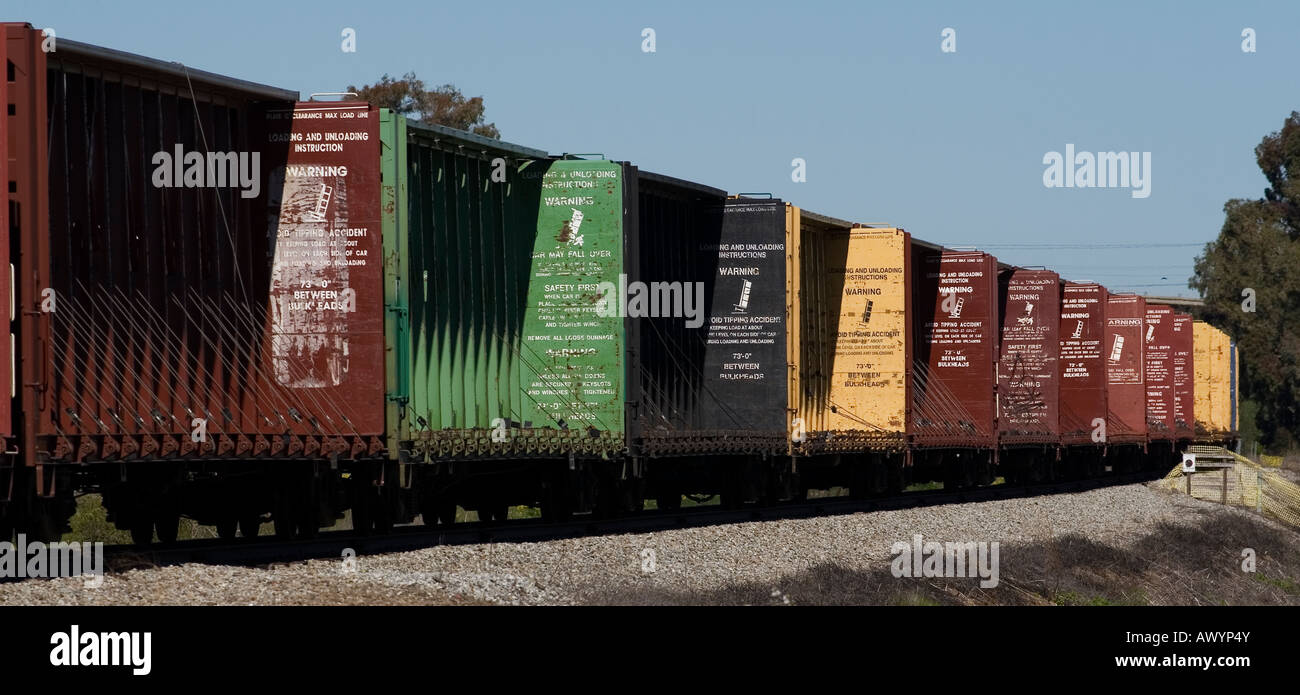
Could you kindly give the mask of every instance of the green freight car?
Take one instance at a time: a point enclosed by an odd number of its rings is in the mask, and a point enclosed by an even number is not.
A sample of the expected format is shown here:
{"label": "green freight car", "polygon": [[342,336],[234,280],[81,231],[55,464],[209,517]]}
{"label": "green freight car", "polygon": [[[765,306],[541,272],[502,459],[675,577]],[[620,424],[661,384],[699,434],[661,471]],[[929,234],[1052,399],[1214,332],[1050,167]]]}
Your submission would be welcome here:
{"label": "green freight car", "polygon": [[[539,503],[562,514],[585,501],[558,492],[582,488],[575,479],[593,479],[620,457],[625,447],[625,330],[622,318],[599,310],[598,288],[617,283],[623,267],[623,213],[625,204],[620,165],[611,162],[550,158],[546,153],[384,113],[382,118],[383,228],[386,264],[387,416],[390,457],[411,465],[406,485],[424,517],[450,519],[456,505],[478,510],[480,518],[504,517],[507,503]],[[539,490],[553,498],[537,500]]]}
{"label": "green freight car", "polygon": [[[414,127],[417,134],[408,150],[406,224],[384,237],[395,245],[389,274],[398,293],[389,311],[396,327],[390,441],[402,442],[400,451],[418,462],[462,456],[483,457],[575,454],[606,457],[622,449],[624,376],[620,356],[625,342],[622,321],[599,315],[594,300],[601,282],[617,282],[622,266],[622,194],[618,167],[607,162],[530,160],[514,163],[497,153],[497,166],[462,152],[447,151]],[[561,188],[567,183],[597,181],[600,188],[573,194]],[[612,178],[589,178],[608,173]]]}
{"label": "green freight car", "polygon": [[[718,280],[720,249],[735,248],[755,232],[741,221],[765,214],[776,220],[774,241],[780,242],[780,201],[730,201],[722,190],[646,172],[624,162],[549,156],[543,152],[383,113],[381,119],[387,358],[387,444],[407,500],[405,516],[452,519],[456,506],[477,510],[481,518],[505,517],[507,505],[536,504],[558,517],[589,508],[597,497],[618,509],[636,509],[648,493],[673,506],[683,492],[720,487],[700,471],[731,470],[723,461],[785,454],[785,424],[779,408],[762,424],[753,418],[764,403],[785,402],[782,374],[750,386],[719,383],[718,375],[733,349],[713,339],[722,323],[732,330],[748,311],[783,320],[783,304],[759,313],[763,297],[784,287],[783,278],[763,278],[749,308],[737,309],[742,279]],[[783,352],[764,363],[784,370]]]}

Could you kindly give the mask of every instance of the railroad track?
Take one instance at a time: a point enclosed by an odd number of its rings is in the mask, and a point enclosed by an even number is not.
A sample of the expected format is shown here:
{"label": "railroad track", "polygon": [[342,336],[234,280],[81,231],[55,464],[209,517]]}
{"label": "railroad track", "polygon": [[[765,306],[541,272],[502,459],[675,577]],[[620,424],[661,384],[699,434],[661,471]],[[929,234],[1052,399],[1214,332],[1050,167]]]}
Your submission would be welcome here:
{"label": "railroad track", "polygon": [[421,525],[400,526],[387,535],[362,536],[349,531],[324,532],[312,539],[284,541],[269,537],[255,540],[194,540],[142,548],[130,545],[105,546],[106,567],[109,572],[188,563],[258,566],[327,558],[341,558],[348,548],[358,556],[416,550],[432,546],[489,543],[534,542],[590,536],[650,532],[684,528],[838,515],[873,511],[1062,494],[1159,479],[1163,472],[1143,471],[1093,479],[1010,486],[1000,485],[960,490],[922,490],[875,498],[824,497],[804,501],[725,509],[709,506],[694,507],[668,512],[652,510],[616,518],[579,518],[563,522],[552,522],[539,519],[520,519],[501,522],[470,522],[429,527]]}

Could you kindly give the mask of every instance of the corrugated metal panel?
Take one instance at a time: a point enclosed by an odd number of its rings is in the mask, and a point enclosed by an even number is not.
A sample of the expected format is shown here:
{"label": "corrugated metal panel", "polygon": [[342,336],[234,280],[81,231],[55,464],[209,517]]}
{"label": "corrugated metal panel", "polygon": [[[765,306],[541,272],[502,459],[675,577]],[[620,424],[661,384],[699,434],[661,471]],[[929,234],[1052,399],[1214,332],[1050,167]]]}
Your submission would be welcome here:
{"label": "corrugated metal panel", "polygon": [[1018,268],[1001,273],[999,287],[1001,324],[998,392],[1000,438],[1003,444],[1030,443],[1057,443],[1060,437],[1058,354],[1061,305],[1060,277],[1056,272]]}
{"label": "corrugated metal panel", "polygon": [[919,315],[914,324],[912,441],[918,446],[996,447],[996,369],[998,354],[997,260],[982,252],[935,251],[914,245],[912,264],[913,306]]}
{"label": "corrugated metal panel", "polygon": [[296,114],[290,103],[265,104],[266,90],[241,93],[237,82],[179,81],[104,55],[61,53],[49,68],[50,271],[59,309],[50,312],[53,346],[44,432],[54,459],[92,460],[117,456],[359,456],[382,449],[381,314],[377,112],[364,104],[302,104]]}
{"label": "corrugated metal panel", "polygon": [[1142,443],[1146,441],[1146,405],[1144,371],[1144,338],[1146,307],[1142,296],[1112,294],[1107,298],[1105,344],[1107,367],[1107,405],[1108,409],[1106,438],[1109,443]]}
{"label": "corrugated metal panel", "polygon": [[543,161],[518,158],[541,152],[465,138],[455,131],[411,124],[407,138],[408,239],[405,272],[409,306],[409,397],[398,438],[418,459],[518,456],[608,455],[624,448],[624,328],[621,316],[598,314],[603,302],[615,302],[623,270],[625,182],[621,165],[605,161]]}
{"label": "corrugated metal panel", "polygon": [[1146,307],[1146,325],[1144,335],[1144,362],[1146,393],[1146,412],[1148,436],[1151,440],[1173,439],[1175,410],[1173,362],[1173,325],[1174,313],[1171,307],[1149,303]]}
{"label": "corrugated metal panel", "polygon": [[1063,286],[1059,344],[1060,398],[1060,424],[1063,444],[1101,443],[1092,436],[1107,419],[1107,363],[1105,354],[1106,312],[1108,293],[1104,287],[1093,283],[1067,283]]}
{"label": "corrugated metal panel", "polygon": [[1172,325],[1172,363],[1174,398],[1174,418],[1175,436],[1180,439],[1186,439],[1193,435],[1194,386],[1195,382],[1193,351],[1193,319],[1189,314],[1174,313]]}
{"label": "corrugated metal panel", "polygon": [[798,449],[805,453],[901,448],[905,443],[909,382],[908,326],[910,235],[896,228],[854,228],[850,223],[808,213],[790,205],[788,216],[789,233],[798,239],[798,282],[793,285],[791,315],[799,320],[791,331],[796,359],[791,407],[804,430],[805,440]]}

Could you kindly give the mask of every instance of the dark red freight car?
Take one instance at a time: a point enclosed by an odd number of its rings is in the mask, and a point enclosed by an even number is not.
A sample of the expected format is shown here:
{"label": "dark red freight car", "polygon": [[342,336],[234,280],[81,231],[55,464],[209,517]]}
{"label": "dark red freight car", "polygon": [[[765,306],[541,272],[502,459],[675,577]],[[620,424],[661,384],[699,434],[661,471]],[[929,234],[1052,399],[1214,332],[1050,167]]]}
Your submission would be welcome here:
{"label": "dark red freight car", "polygon": [[1174,438],[1174,383],[1172,367],[1173,311],[1169,306],[1148,304],[1146,308],[1146,324],[1144,332],[1144,360],[1148,440],[1168,440]]}
{"label": "dark red freight car", "polygon": [[1059,341],[1060,405],[1061,438],[1063,445],[1104,444],[1107,416],[1107,362],[1103,353],[1106,324],[1107,290],[1098,284],[1066,282],[1063,287]]}
{"label": "dark red freight car", "polygon": [[22,366],[20,451],[32,475],[34,534],[53,534],[71,509],[72,475],[79,471],[99,482],[111,520],[140,540],[172,538],[181,513],[231,532],[237,516],[252,530],[263,512],[275,511],[277,530],[314,532],[321,515],[323,466],[379,456],[383,449],[382,257],[379,232],[378,111],[365,104],[296,104],[296,93],[59,38],[57,51],[44,53],[37,29],[5,24],[11,135],[7,141],[12,204],[21,216],[13,221],[19,327],[15,341]]}
{"label": "dark red freight car", "polygon": [[913,244],[913,305],[920,314],[914,325],[913,416],[910,435],[916,447],[934,447],[995,449],[997,439],[996,406],[995,402],[998,329],[997,259],[987,253],[944,250]]}
{"label": "dark red freight car", "polygon": [[1132,294],[1112,294],[1107,297],[1104,348],[1107,364],[1107,416],[1105,438],[1109,444],[1144,444],[1146,440],[1146,399],[1144,373],[1144,339],[1146,310],[1144,297]]}
{"label": "dark red freight car", "polygon": [[1016,268],[1002,272],[999,280],[1001,328],[1000,355],[998,374],[998,419],[1001,446],[1058,444],[1060,435],[1059,409],[1058,334],[1060,326],[1061,295],[1059,274],[1048,270]]}
{"label": "dark red freight car", "polygon": [[1190,439],[1193,435],[1194,390],[1193,321],[1192,315],[1174,312],[1172,323],[1171,354],[1174,401],[1174,434],[1176,439]]}

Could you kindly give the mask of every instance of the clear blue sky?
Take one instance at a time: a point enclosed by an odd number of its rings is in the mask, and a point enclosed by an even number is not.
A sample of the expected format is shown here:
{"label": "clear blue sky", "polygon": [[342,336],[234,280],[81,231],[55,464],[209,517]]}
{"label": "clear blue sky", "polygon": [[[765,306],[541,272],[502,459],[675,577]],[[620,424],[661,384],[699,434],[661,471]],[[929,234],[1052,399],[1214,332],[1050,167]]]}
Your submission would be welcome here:
{"label": "clear blue sky", "polygon": [[[332,91],[413,70],[429,84],[454,83],[468,95],[482,95],[505,140],[557,152],[597,152],[653,170],[739,192],[766,191],[817,212],[856,221],[893,223],[928,241],[984,247],[1005,262],[1052,267],[1071,279],[1093,279],[1117,290],[1192,296],[1185,283],[1201,244],[1217,236],[1227,198],[1261,196],[1266,183],[1254,162],[1253,147],[1300,103],[1300,2],[1266,2],[930,3],[786,2],[405,2],[76,2],[8,0],[3,17],[55,28],[58,35],[303,92]],[[1151,197],[1136,200],[1124,189],[1048,189],[1043,186],[1044,154],[1071,144],[1086,151],[1151,151]],[[357,53],[340,51],[342,28],[357,29]],[[957,53],[941,53],[941,30],[957,30]],[[791,182],[791,159],[807,160],[807,182]],[[1244,27],[1257,31],[1257,53],[1241,52]],[[656,53],[642,53],[641,30],[656,30]],[[1103,248],[1108,244],[1179,245],[1141,248]],[[1104,245],[1098,248],[1058,248],[1062,244]]]}

